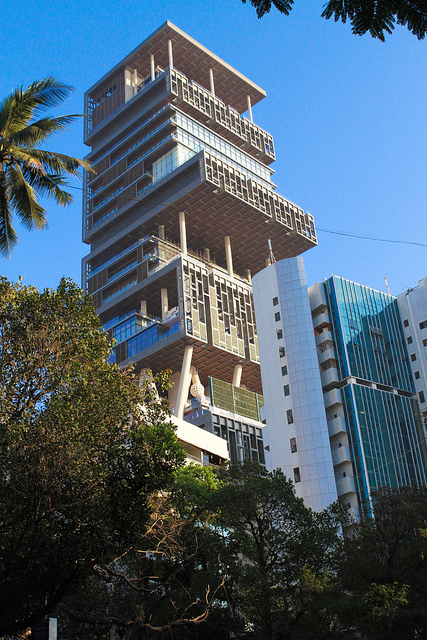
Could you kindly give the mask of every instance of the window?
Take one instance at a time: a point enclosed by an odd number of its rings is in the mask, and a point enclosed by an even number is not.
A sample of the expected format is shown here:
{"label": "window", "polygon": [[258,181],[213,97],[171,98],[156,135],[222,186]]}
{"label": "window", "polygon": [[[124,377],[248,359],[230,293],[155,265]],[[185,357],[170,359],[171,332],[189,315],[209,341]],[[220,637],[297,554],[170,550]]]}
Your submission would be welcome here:
{"label": "window", "polygon": [[284,357],[285,355],[285,348],[283,347],[279,347],[279,355],[280,357]]}
{"label": "window", "polygon": [[294,468],[294,482],[297,483],[301,482],[300,470],[298,466],[297,468]]}
{"label": "window", "polygon": [[292,424],[294,422],[293,413],[292,409],[288,409],[290,410],[287,410],[287,420],[288,424]]}
{"label": "window", "polygon": [[420,403],[424,403],[425,401],[425,396],[423,391],[420,391],[419,393],[419,397]]}
{"label": "window", "polygon": [[416,380],[420,379],[420,373],[419,371],[415,371],[414,375]]}
{"label": "window", "polygon": [[280,321],[280,312],[276,312],[275,315],[275,320],[276,322]]}
{"label": "window", "polygon": [[410,335],[407,339],[407,343],[410,344],[412,344],[413,341],[411,336]]}
{"label": "window", "polygon": [[297,447],[296,438],[294,437],[295,438],[290,438],[290,443],[291,453],[293,453],[297,452]]}
{"label": "window", "polygon": [[284,386],[284,394],[285,396],[289,396],[290,394],[290,388],[289,384],[285,385]]}
{"label": "window", "polygon": [[277,306],[279,302],[278,297],[274,297],[272,303],[273,301],[273,306]]}
{"label": "window", "polygon": [[287,367],[286,365],[285,365],[281,367],[282,376],[283,376],[287,375],[288,372]]}
{"label": "window", "polygon": [[424,339],[423,342],[423,346],[426,347],[427,345],[427,339]]}
{"label": "window", "polygon": [[279,339],[283,338],[283,334],[282,330],[276,330],[277,336],[278,341]]}
{"label": "window", "polygon": [[416,361],[416,356],[415,354],[411,354],[411,355],[410,357],[412,362]]}
{"label": "window", "polygon": [[409,322],[406,318],[403,323],[404,327],[408,327],[409,326]]}
{"label": "window", "polygon": [[420,323],[419,322],[419,326],[421,330],[427,328],[427,320],[425,321],[424,321]]}

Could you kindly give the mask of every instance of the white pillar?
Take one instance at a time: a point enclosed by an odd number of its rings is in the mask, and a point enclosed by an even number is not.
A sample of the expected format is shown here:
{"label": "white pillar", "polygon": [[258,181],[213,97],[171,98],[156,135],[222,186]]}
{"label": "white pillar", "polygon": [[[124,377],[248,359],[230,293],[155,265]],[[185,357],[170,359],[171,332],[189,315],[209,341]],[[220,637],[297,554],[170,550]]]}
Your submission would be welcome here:
{"label": "white pillar", "polygon": [[150,56],[150,61],[151,77],[151,81],[154,81],[155,79],[155,63],[154,56],[152,53]]}
{"label": "white pillar", "polygon": [[172,68],[173,68],[173,56],[172,45],[172,41],[170,40],[168,40],[168,53],[169,67]]}
{"label": "white pillar", "polygon": [[236,364],[234,368],[233,380],[232,384],[237,387],[240,387],[242,372],[242,365],[240,364]]}
{"label": "white pillar", "polygon": [[248,268],[246,271],[246,278],[249,284],[251,284],[252,283],[251,278],[251,272]]}
{"label": "white pillar", "polygon": [[210,87],[210,91],[214,96],[215,94],[214,78],[213,71],[210,67],[209,72]]}
{"label": "white pillar", "polygon": [[167,288],[161,288],[161,305],[162,321],[164,322],[166,318],[169,309],[168,308],[168,295]]}
{"label": "white pillar", "polygon": [[186,231],[185,214],[182,210],[179,213],[179,217],[180,239],[181,251],[185,256],[187,253],[187,244]]}
{"label": "white pillar", "polygon": [[250,95],[247,95],[247,107],[250,121],[253,122],[252,108]]}
{"label": "white pillar", "polygon": [[137,93],[138,83],[138,78],[137,71],[138,70],[134,69],[133,76],[133,91],[135,95]]}
{"label": "white pillar", "polygon": [[230,238],[229,236],[225,236],[225,248],[226,258],[227,270],[230,277],[233,277],[233,265],[232,258],[231,245]]}
{"label": "white pillar", "polygon": [[145,316],[147,315],[147,301],[145,300],[141,300],[140,305],[141,314]]}
{"label": "white pillar", "polygon": [[183,419],[185,404],[188,397],[188,393],[191,377],[191,363],[193,351],[193,346],[187,345],[185,348],[178,391],[175,412],[176,417]]}

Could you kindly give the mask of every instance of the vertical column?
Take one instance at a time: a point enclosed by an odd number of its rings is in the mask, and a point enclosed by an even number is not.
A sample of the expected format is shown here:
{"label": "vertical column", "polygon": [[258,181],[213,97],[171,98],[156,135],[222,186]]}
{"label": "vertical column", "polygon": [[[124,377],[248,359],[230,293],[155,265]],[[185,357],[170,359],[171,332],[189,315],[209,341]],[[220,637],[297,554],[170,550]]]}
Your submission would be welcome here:
{"label": "vertical column", "polygon": [[180,237],[181,251],[185,256],[187,253],[187,246],[186,231],[185,214],[182,210],[179,213],[179,219]]}
{"label": "vertical column", "polygon": [[252,282],[251,277],[251,271],[248,269],[247,268],[245,272],[246,278],[249,284],[253,283]]}
{"label": "vertical column", "polygon": [[210,91],[214,96],[215,94],[214,78],[213,71],[210,67],[209,72],[210,87]]}
{"label": "vertical column", "polygon": [[226,257],[227,269],[228,273],[231,278],[233,277],[233,265],[232,258],[231,245],[230,238],[229,236],[225,236],[225,249]]}
{"label": "vertical column", "polygon": [[193,351],[193,346],[187,345],[185,348],[179,385],[175,413],[176,417],[182,419],[183,417],[185,405],[188,395],[188,391],[191,377],[191,363]]}
{"label": "vertical column", "polygon": [[250,95],[247,95],[247,107],[248,109],[249,119],[252,123],[253,121],[252,108]]}
{"label": "vertical column", "polygon": [[173,57],[172,44],[172,40],[168,40],[168,55],[169,67],[172,68],[173,68]]}
{"label": "vertical column", "polygon": [[151,77],[151,81],[154,81],[155,79],[155,63],[154,56],[152,53],[150,56],[150,61]]}
{"label": "vertical column", "polygon": [[140,305],[140,310],[142,315],[146,316],[147,314],[147,301],[145,300],[141,300]]}
{"label": "vertical column", "polygon": [[168,313],[168,295],[167,288],[161,288],[161,303],[162,321],[164,322]]}
{"label": "vertical column", "polygon": [[165,238],[165,234],[164,225],[159,225],[158,231],[159,239],[164,240]]}
{"label": "vertical column", "polygon": [[233,380],[232,384],[237,387],[240,387],[242,372],[242,365],[240,364],[236,364],[234,368]]}

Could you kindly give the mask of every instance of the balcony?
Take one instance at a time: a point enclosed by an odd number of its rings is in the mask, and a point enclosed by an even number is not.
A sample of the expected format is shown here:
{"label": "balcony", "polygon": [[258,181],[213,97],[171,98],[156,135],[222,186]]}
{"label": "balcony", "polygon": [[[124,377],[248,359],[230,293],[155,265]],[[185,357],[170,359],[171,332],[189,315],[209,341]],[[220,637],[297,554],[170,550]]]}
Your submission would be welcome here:
{"label": "balcony", "polygon": [[328,421],[328,426],[329,436],[332,437],[340,433],[346,433],[347,431],[346,424],[344,418],[339,416]]}
{"label": "balcony", "polygon": [[332,460],[334,466],[341,464],[345,462],[351,462],[351,457],[349,448],[346,444],[342,446],[337,448],[332,451]]}
{"label": "balcony", "polygon": [[335,385],[339,383],[339,377],[337,368],[332,367],[320,373],[322,387],[327,388],[331,386],[331,385]]}
{"label": "balcony", "polygon": [[[329,314],[325,312],[322,313],[313,318],[313,325],[315,329],[320,328],[326,327],[330,325],[330,321]],[[323,332],[322,335],[323,337]]]}
{"label": "balcony", "polygon": [[215,124],[233,134],[241,145],[242,141],[247,149],[263,161],[269,163],[275,160],[274,144],[272,136],[247,119],[240,116],[239,112],[227,105],[219,98],[197,83],[188,79],[185,75],[175,69],[171,69],[171,87],[178,100],[184,102],[206,117],[209,122],[210,127],[214,128]]}
{"label": "balcony", "polygon": [[348,493],[352,493],[356,492],[356,489],[354,479],[351,475],[346,477],[337,479],[336,482],[337,492],[338,496],[344,495]]}
{"label": "balcony", "polygon": [[324,394],[324,400],[325,408],[328,408],[334,405],[338,404],[342,404],[342,399],[341,394],[339,389],[332,389]]}
{"label": "balcony", "polygon": [[324,330],[314,338],[317,346],[321,345],[324,341],[329,341],[333,342],[333,338],[332,334],[330,330]]}

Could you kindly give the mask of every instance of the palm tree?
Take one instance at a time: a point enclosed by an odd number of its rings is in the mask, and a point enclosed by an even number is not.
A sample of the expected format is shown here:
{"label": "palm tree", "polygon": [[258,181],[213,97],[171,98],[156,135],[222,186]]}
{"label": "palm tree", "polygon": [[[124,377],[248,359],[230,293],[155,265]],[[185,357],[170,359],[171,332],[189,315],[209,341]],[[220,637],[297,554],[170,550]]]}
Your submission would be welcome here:
{"label": "palm tree", "polygon": [[47,226],[46,211],[37,201],[37,196],[47,196],[63,207],[72,202],[72,196],[62,188],[67,185],[65,175],[77,176],[80,167],[90,169],[89,164],[81,160],[61,154],[40,149],[39,145],[56,132],[62,130],[78,116],[70,115],[55,117],[39,117],[40,113],[63,102],[71,92],[71,88],[61,83],[54,78],[50,77],[32,83],[25,91],[22,87],[16,90],[0,104],[0,253],[9,257],[12,248],[17,244],[17,234],[12,225],[13,212],[17,215],[27,229],[40,229]]}

